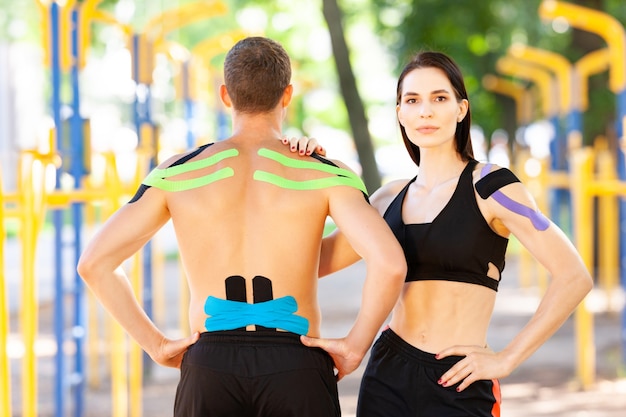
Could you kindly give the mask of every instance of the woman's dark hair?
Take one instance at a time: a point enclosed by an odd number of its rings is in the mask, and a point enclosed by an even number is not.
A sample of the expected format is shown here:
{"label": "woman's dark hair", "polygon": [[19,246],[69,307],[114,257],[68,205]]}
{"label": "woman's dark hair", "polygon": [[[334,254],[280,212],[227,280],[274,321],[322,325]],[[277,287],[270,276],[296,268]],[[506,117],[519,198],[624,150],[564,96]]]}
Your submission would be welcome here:
{"label": "woman's dark hair", "polygon": [[[399,77],[397,87],[397,105],[400,105],[403,83],[403,81],[407,74],[416,69],[425,68],[438,68],[444,72],[452,85],[457,101],[468,98],[462,74],[457,64],[448,56],[440,52],[426,51],[428,52],[421,52],[414,56],[404,68]],[[470,108],[468,104],[467,113],[463,120],[457,124],[455,135],[456,150],[461,156],[464,161],[473,159],[473,151],[470,134],[471,118]],[[420,148],[410,141],[407,135],[404,127],[400,124],[400,128],[404,144],[412,160],[419,166],[420,162]]]}

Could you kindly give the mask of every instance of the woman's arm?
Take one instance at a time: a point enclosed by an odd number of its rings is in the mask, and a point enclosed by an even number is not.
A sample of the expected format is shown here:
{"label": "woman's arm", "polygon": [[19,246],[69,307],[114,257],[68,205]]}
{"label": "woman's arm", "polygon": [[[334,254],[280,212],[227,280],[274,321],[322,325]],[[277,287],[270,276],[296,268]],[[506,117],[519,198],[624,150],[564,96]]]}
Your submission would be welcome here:
{"label": "woman's arm", "polygon": [[[507,376],[549,339],[568,318],[592,288],[593,281],[580,256],[571,242],[558,226],[551,222],[546,230],[540,230],[535,227],[528,217],[517,213],[490,196],[484,203],[486,218],[495,229],[509,230],[547,270],[551,277],[551,281],[536,311],[528,323],[501,352],[492,352],[484,348],[455,346],[438,353],[440,358],[452,355],[467,356],[442,376],[441,381],[442,385],[452,385],[463,380],[460,391],[476,380],[499,378]],[[520,183],[514,183],[501,188],[501,192],[510,199],[534,210],[538,207],[526,188]]]}

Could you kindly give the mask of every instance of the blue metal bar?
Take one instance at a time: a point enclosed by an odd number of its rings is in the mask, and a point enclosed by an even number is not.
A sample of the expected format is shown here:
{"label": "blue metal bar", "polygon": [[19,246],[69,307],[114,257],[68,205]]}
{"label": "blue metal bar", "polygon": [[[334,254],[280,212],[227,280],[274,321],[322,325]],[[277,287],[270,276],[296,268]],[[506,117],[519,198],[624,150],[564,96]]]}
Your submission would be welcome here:
{"label": "blue metal bar", "polygon": [[[78,3],[72,11],[71,51],[73,60],[71,70],[72,104],[72,114],[70,122],[70,172],[74,179],[74,189],[80,189],[82,184],[82,179],[85,173],[84,159],[85,155],[84,149],[83,120],[80,114],[80,101],[79,68],[80,63],[79,36],[80,3]],[[85,379],[85,339],[86,329],[84,283],[74,267],[74,292],[73,296],[74,308],[74,327],[72,333],[76,349],[74,374],[72,380],[74,387],[74,417],[81,417],[84,413]],[[72,219],[74,234],[74,243],[75,261],[74,266],[76,266],[82,251],[81,236],[83,207],[83,203],[72,203]]]}
{"label": "blue metal bar", "polygon": [[[140,99],[139,94],[135,94],[135,99],[133,105],[133,117],[135,128],[138,138],[138,143],[142,144],[141,129],[143,124],[147,123],[153,126],[151,115],[151,94],[149,85],[143,85],[145,89],[145,95]],[[152,244],[149,240],[144,246],[143,251],[143,288],[144,310],[151,319],[153,314],[152,309]],[[139,35],[135,34],[132,39],[133,78],[137,84],[138,89],[142,85],[140,82],[140,67],[142,64],[140,60],[140,40]],[[151,144],[153,151],[150,160],[149,169],[154,168],[157,164],[157,153],[158,147],[156,133],[153,136],[155,142]],[[150,374],[152,367],[152,361],[148,355],[144,352],[144,372],[146,375]]]}
{"label": "blue metal bar", "polygon": [[[149,318],[153,318],[153,248],[152,239],[144,245],[143,252],[143,301],[144,309]],[[150,86],[146,86],[145,110],[145,114],[143,122],[149,124],[152,129],[152,141],[151,148],[153,151],[150,159],[149,170],[151,170],[158,165],[158,151],[159,147],[158,140],[158,133],[152,119],[151,108],[151,91]],[[151,376],[154,363],[147,353],[144,352],[143,359],[143,370],[145,376]]]}
{"label": "blue metal bar", "polygon": [[192,126],[194,118],[194,103],[191,98],[190,89],[190,61],[184,61],[181,70],[183,96],[184,106],[184,115],[187,127],[187,148],[192,149],[195,145],[195,139]]}
{"label": "blue metal bar", "polygon": [[[550,151],[550,171],[553,172],[561,170],[563,148],[562,144],[563,142],[559,119],[556,114],[549,119],[554,131],[554,136],[549,145]],[[561,210],[564,198],[563,193],[564,190],[554,188],[551,190],[550,215],[551,219],[562,228]]]}
{"label": "blue metal bar", "polygon": [[[67,385],[65,375],[65,361],[63,348],[64,342],[64,308],[63,301],[64,297],[62,255],[63,242],[62,238],[63,218],[63,211],[56,209],[52,213],[54,228],[54,258],[55,262],[54,269],[55,274],[54,283],[55,292],[54,309],[54,330],[57,347],[55,358],[55,417],[65,417],[64,391]],[[57,151],[62,154],[63,150],[63,126],[61,116],[61,99],[60,95],[61,87],[60,40],[60,10],[59,5],[53,2],[50,7],[50,29],[51,85],[52,89],[51,96],[51,108],[55,125]],[[57,171],[56,189],[60,189],[61,185],[60,180],[63,170],[62,165]]]}
{"label": "blue metal bar", "polygon": [[[617,113],[616,128],[617,137],[620,141],[617,152],[617,170],[618,178],[622,181],[626,181],[626,164],[624,151],[622,147],[626,141],[623,123],[626,113],[626,88],[616,94],[617,101],[616,106]],[[619,200],[619,266],[620,282],[623,289],[626,290],[626,198],[622,196]],[[626,360],[626,308],[623,307],[621,321],[621,355],[622,361]]]}

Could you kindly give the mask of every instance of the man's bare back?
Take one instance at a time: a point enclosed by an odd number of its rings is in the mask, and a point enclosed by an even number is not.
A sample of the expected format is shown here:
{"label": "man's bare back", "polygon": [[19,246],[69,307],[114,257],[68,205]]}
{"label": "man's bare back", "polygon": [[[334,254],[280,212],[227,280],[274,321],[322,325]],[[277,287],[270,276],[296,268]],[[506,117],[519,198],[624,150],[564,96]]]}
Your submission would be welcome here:
{"label": "man's bare back", "polygon": [[[232,170],[232,175],[215,181],[210,184],[180,192],[169,193],[153,187],[134,203],[139,206],[153,195],[161,193],[164,207],[171,215],[190,289],[190,322],[192,331],[206,331],[205,324],[207,317],[205,306],[208,297],[244,301],[251,304],[289,296],[294,297],[297,307],[295,314],[308,322],[306,334],[319,337],[320,312],[317,303],[317,289],[319,250],[324,227],[333,194],[348,193],[354,198],[365,200],[364,193],[356,188],[317,185],[311,182],[323,179],[331,182],[339,176],[321,170],[332,166],[310,157],[304,165],[302,158],[295,159],[275,137],[252,139],[235,137],[209,146],[180,166],[198,164],[211,158],[227,157],[213,165],[170,176],[166,180],[176,183],[204,178],[226,169]],[[179,155],[169,159],[161,165],[167,167],[184,156]],[[268,183],[259,173],[268,173],[278,179]],[[281,158],[289,158],[296,166],[284,166]],[[352,173],[347,169],[333,167],[347,175]],[[284,184],[277,184],[280,179],[289,180]],[[302,213],[307,213],[306,221],[302,221]],[[257,281],[258,295],[252,283]],[[248,330],[254,330],[254,325],[248,325]],[[232,290],[227,294],[227,285]],[[310,189],[305,187],[323,187]]]}

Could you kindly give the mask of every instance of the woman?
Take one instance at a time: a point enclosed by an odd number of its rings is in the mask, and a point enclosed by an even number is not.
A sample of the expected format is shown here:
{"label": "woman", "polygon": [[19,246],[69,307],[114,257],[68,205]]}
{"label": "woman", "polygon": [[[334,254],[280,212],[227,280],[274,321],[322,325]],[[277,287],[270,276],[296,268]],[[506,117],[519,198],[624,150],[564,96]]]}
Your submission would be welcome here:
{"label": "woman", "polygon": [[[402,71],[397,84],[397,115],[403,140],[410,156],[419,168],[419,174],[409,181],[401,180],[388,183],[371,195],[371,203],[384,217],[403,247],[408,267],[405,286],[387,327],[373,346],[360,388],[357,416],[498,416],[500,403],[498,378],[506,377],[545,342],[561,326],[592,287],[592,280],[576,250],[561,230],[541,214],[529,192],[508,169],[474,161],[470,133],[470,107],[460,68],[448,57],[439,52],[422,52],[415,56]],[[496,352],[487,347],[487,332],[505,259],[509,234],[514,235],[550,273],[552,280],[532,319],[503,350]],[[359,259],[338,230],[323,242],[320,270],[322,276],[350,265]],[[332,355],[341,356],[343,347],[337,340],[302,338],[305,345],[323,347]]]}

